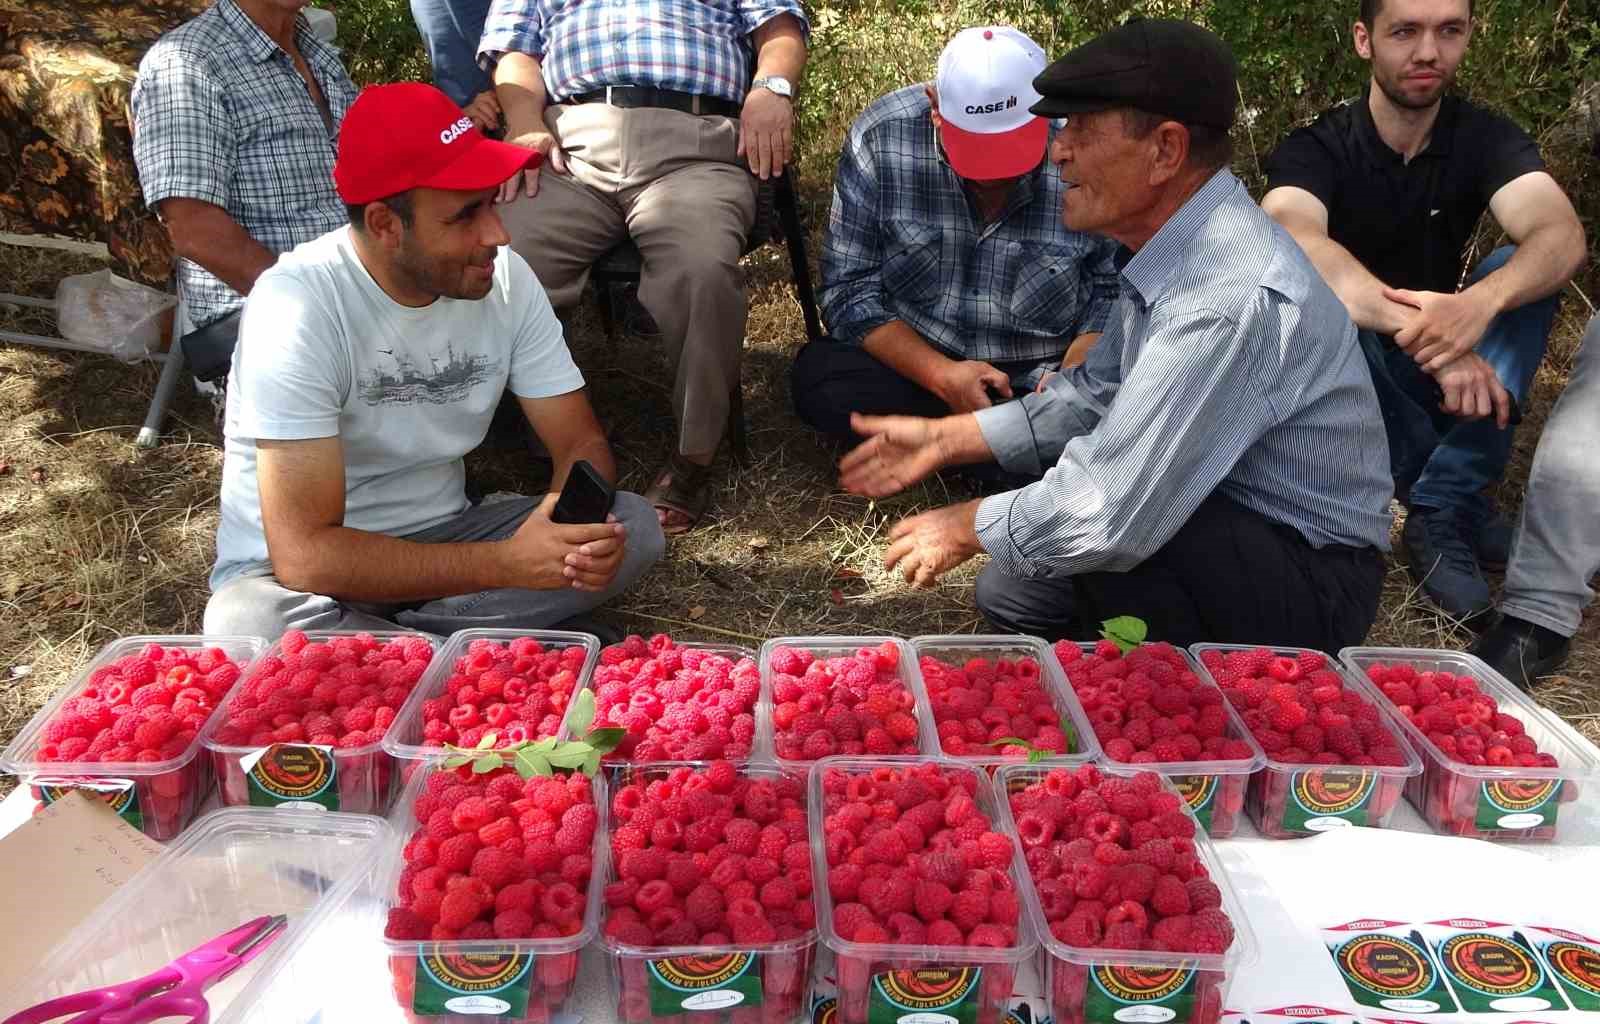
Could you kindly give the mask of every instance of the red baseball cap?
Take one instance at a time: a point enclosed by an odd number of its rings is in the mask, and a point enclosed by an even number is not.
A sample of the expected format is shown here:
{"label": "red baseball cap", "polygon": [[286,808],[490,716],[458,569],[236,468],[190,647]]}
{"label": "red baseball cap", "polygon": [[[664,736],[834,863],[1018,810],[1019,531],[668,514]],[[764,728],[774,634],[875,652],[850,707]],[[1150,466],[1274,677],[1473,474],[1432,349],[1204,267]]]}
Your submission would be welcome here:
{"label": "red baseball cap", "polygon": [[372,202],[419,187],[461,191],[475,191],[495,187],[522,169],[537,167],[543,160],[539,151],[486,138],[456,104],[432,85],[411,82],[370,86],[362,90],[346,114],[340,129],[334,179],[340,198],[349,205]]}

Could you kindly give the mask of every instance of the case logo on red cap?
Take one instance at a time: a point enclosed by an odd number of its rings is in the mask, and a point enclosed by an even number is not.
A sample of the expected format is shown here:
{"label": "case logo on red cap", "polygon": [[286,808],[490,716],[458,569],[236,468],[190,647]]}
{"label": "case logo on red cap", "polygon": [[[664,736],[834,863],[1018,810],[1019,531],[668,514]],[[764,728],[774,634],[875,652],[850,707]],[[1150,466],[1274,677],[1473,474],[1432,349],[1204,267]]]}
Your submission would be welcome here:
{"label": "case logo on red cap", "polygon": [[440,131],[439,135],[441,143],[449,144],[473,128],[473,123],[469,117],[463,116],[448,127]]}

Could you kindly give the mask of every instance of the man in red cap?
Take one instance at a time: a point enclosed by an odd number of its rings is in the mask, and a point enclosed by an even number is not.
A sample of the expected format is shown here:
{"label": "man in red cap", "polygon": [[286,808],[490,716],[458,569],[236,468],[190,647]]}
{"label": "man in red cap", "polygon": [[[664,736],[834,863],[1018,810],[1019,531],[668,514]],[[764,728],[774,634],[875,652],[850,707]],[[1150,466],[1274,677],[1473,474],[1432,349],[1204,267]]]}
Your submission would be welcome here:
{"label": "man in red cap", "polygon": [[1067,229],[1059,222],[1064,186],[1044,161],[1053,123],[1028,109],[1038,98],[1031,81],[1047,64],[1043,49],[1012,27],[963,29],[943,49],[934,81],[902,88],[871,103],[854,123],[840,158],[822,264],[821,302],[832,336],[801,349],[792,372],[792,393],[798,415],[825,435],[849,439],[851,413],[935,416],[972,411],[1034,390],[1046,374],[1081,359],[1101,330],[1117,293],[1110,240]]}
{"label": "man in red cap", "polygon": [[548,300],[526,263],[511,250],[493,201],[498,185],[541,159],[536,152],[487,139],[455,104],[432,86],[407,83],[368,88],[355,100],[343,124],[333,178],[352,223],[296,248],[260,277],[247,304],[230,377],[218,551],[205,618],[206,632],[274,636],[286,629],[383,628],[397,624],[444,635],[468,627],[542,628],[579,616],[623,590],[659,558],[665,543],[652,508],[636,495],[618,492],[612,518],[602,523],[563,526],[550,520],[556,494],[472,506],[464,493],[463,455],[479,445],[508,386],[554,459],[553,493],[580,458],[612,478],[615,464]]}

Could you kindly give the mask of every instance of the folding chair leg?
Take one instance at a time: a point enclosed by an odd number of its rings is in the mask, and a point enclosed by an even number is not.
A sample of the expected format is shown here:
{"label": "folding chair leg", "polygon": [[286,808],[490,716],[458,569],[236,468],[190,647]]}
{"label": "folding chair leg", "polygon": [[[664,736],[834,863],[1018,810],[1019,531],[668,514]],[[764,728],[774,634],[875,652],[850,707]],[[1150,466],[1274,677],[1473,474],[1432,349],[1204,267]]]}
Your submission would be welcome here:
{"label": "folding chair leg", "polygon": [[144,422],[136,440],[136,445],[141,448],[152,448],[158,445],[162,425],[179,382],[184,375],[185,363],[182,347],[175,342],[165,357],[162,372]]}
{"label": "folding chair leg", "polygon": [[742,465],[749,461],[749,451],[741,379],[730,395],[729,424],[730,447],[736,462]]}

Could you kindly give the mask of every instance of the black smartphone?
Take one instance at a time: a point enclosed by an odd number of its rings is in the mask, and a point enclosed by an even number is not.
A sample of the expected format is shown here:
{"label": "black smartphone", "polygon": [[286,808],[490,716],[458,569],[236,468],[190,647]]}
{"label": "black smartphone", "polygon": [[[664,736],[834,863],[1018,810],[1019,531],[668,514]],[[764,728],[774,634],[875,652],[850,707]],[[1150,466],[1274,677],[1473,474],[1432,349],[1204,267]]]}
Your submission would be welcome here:
{"label": "black smartphone", "polygon": [[579,460],[572,466],[551,516],[553,522],[567,524],[603,523],[613,508],[616,489],[587,460]]}

